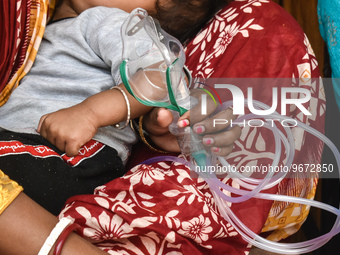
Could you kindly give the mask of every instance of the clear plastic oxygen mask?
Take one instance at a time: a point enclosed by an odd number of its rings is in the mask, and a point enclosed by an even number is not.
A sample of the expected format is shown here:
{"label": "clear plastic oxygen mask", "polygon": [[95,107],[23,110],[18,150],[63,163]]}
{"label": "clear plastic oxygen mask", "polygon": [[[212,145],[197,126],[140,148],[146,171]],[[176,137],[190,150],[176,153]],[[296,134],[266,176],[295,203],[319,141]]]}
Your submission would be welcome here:
{"label": "clear plastic oxygen mask", "polygon": [[185,54],[182,45],[178,40],[161,29],[158,21],[149,16],[145,10],[138,8],[131,12],[129,16],[122,25],[121,32],[123,43],[123,61],[120,67],[120,71],[123,83],[129,92],[140,102],[148,106],[161,107],[167,108],[176,111],[181,115],[189,109],[190,101],[187,85],[191,78],[188,71],[184,72]]}
{"label": "clear plastic oxygen mask", "polygon": [[[191,82],[191,76],[185,65],[185,55],[182,44],[174,37],[162,30],[158,21],[149,16],[147,12],[140,8],[133,10],[122,26],[121,32],[123,43],[123,60],[120,69],[122,80],[127,90],[142,104],[154,107],[163,107],[172,110],[174,121],[169,127],[170,132],[176,136],[183,154],[189,157],[191,144],[196,140],[190,131],[190,127],[180,128],[177,125],[177,121],[180,115],[184,114],[190,107],[191,103],[188,86]],[[201,145],[200,141],[196,142]],[[199,151],[202,151],[201,146]]]}

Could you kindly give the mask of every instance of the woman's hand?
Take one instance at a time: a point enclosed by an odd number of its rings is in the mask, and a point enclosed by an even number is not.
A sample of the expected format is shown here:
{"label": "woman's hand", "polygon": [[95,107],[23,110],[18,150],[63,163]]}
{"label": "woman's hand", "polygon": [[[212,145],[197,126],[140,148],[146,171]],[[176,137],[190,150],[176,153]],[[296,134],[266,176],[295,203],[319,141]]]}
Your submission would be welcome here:
{"label": "woman's hand", "polygon": [[97,131],[98,128],[96,124],[96,117],[91,110],[83,104],[79,104],[68,108],[62,109],[58,111],[42,116],[39,122],[37,130],[40,134],[53,144],[60,150],[65,152],[69,157],[76,156],[79,152],[80,148],[90,140],[91,140]]}
{"label": "woman's hand", "polygon": [[[241,128],[238,126],[231,127],[228,131],[221,131],[229,126],[230,121],[236,118],[232,113],[232,109],[229,108],[219,112],[213,116],[207,117],[216,110],[217,106],[213,101],[207,98],[207,115],[201,115],[201,96],[204,91],[200,90],[194,90],[191,95],[198,99],[198,104],[192,109],[179,118],[177,125],[180,127],[184,127],[190,125],[192,126],[195,133],[201,136],[204,145],[211,148],[211,151],[217,155],[225,157],[231,153],[234,146],[234,142],[241,136]],[[162,108],[156,108],[144,117],[143,125],[148,132],[151,139],[161,149],[171,152],[181,152],[177,142],[176,137],[169,132],[169,126],[173,120],[172,114],[169,110]],[[224,124],[216,124],[216,119],[223,120],[219,122]]]}
{"label": "woman's hand", "polygon": [[[202,136],[202,141],[205,146],[210,147],[211,151],[216,155],[225,157],[229,155],[232,151],[234,147],[234,143],[241,135],[241,128],[237,125],[232,127],[226,131],[221,131],[229,126],[230,121],[235,119],[235,117],[232,113],[232,109],[228,108],[229,109],[224,110],[209,118],[201,120],[193,125],[193,131],[197,134]],[[221,120],[216,124],[215,120]]]}

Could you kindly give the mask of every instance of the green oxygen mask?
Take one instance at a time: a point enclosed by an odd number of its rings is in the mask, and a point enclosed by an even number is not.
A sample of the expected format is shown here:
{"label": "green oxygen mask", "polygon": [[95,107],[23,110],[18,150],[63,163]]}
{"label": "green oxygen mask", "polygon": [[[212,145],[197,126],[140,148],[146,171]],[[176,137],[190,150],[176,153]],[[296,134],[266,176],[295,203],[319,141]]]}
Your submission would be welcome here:
{"label": "green oxygen mask", "polygon": [[181,115],[189,109],[190,101],[188,86],[192,80],[189,72],[184,65],[185,61],[185,55],[182,44],[175,38],[162,30],[157,20],[153,19],[145,10],[138,8],[132,11],[121,27],[121,32],[123,44],[123,61],[119,68],[123,83],[130,94],[134,96],[142,104],[154,107],[162,107],[177,111]]}

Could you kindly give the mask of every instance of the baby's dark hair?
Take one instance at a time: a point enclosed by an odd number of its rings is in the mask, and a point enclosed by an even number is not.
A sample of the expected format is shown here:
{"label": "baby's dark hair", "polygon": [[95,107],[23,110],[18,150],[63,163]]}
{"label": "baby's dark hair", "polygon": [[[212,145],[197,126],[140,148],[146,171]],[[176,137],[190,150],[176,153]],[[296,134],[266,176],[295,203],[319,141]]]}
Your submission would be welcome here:
{"label": "baby's dark hair", "polygon": [[183,43],[195,36],[206,23],[214,16],[217,11],[223,7],[231,2],[233,0],[169,0],[163,1],[157,0],[156,5],[156,9],[157,13],[153,16],[158,19],[163,29],[180,40]]}
{"label": "baby's dark hair", "polygon": [[[163,29],[180,40],[183,44],[187,41],[195,36],[200,30],[214,15],[217,11],[234,0],[156,0],[156,13],[151,15],[158,19]],[[55,0],[55,10],[62,4],[63,0]],[[54,14],[51,19],[53,18]]]}

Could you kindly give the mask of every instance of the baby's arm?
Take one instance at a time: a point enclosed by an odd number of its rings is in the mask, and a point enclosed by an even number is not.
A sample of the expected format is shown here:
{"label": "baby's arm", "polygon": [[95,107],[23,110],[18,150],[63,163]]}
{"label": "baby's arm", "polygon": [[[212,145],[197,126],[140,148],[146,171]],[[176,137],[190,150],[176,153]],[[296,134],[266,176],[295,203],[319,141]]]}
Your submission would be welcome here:
{"label": "baby's arm", "polygon": [[[58,111],[42,116],[39,123],[37,131],[50,142],[62,151],[65,151],[68,156],[76,156],[82,146],[94,137],[99,127],[113,125],[126,120],[127,118],[127,105],[123,94],[117,89],[106,90],[90,97],[78,104],[69,108],[62,109]],[[144,114],[151,110],[151,108],[140,103],[126,91],[125,87],[121,83],[120,87],[125,91],[130,103],[131,114],[131,118],[135,118]]]}

